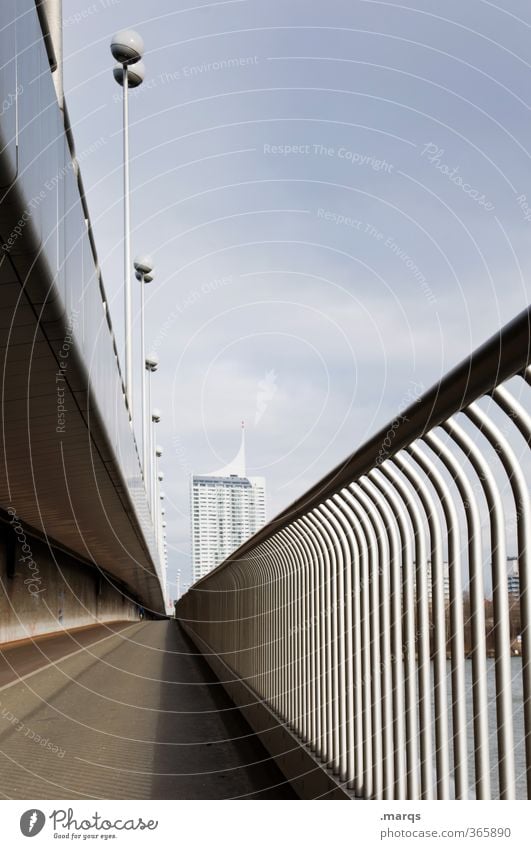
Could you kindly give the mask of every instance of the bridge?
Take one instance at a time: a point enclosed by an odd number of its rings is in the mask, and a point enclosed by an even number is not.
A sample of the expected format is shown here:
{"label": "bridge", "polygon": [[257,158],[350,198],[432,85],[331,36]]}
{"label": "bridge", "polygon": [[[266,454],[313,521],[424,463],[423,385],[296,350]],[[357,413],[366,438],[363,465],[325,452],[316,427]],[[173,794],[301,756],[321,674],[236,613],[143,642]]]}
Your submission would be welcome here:
{"label": "bridge", "polygon": [[[179,599],[176,621],[166,616],[165,579],[147,476],[136,441],[61,80],[60,44],[55,30],[57,3],[4,0],[0,8],[0,185],[2,409],[0,664],[0,791],[5,798],[171,798],[498,799],[531,798],[530,521],[529,484],[531,313],[524,311],[291,505]],[[508,592],[507,557],[516,558],[520,583],[517,596]]]}

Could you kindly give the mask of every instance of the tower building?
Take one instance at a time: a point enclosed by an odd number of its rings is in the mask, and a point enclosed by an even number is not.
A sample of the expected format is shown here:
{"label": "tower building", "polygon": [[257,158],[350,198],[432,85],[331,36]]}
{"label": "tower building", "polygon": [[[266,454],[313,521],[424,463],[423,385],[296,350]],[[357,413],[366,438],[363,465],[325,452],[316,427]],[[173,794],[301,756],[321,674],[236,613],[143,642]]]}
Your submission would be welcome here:
{"label": "tower building", "polygon": [[265,481],[263,477],[250,477],[246,474],[245,451],[245,430],[242,422],[242,428],[240,449],[231,463],[214,473],[191,476],[191,523],[192,545],[192,570],[194,583],[226,559],[236,549],[266,523],[265,493]]}

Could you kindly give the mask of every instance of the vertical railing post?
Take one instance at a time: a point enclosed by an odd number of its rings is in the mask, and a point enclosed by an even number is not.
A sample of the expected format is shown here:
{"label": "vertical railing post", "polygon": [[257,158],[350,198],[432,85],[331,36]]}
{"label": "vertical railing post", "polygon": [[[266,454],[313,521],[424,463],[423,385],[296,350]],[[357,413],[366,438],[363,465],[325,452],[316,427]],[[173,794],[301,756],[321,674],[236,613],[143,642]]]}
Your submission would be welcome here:
{"label": "vertical railing post", "polygon": [[488,710],[485,615],[484,606],[485,592],[483,575],[482,536],[480,514],[473,488],[463,470],[452,453],[440,438],[433,433],[425,435],[424,440],[444,464],[454,479],[462,500],[467,524],[467,542],[469,569],[472,643],[471,647],[474,730],[474,751],[476,799],[490,799],[490,772]]}
{"label": "vertical railing post", "polygon": [[501,799],[513,799],[515,794],[514,761],[514,749],[511,686],[509,613],[508,609],[504,510],[500,494],[495,479],[489,466],[482,453],[464,429],[452,418],[441,425],[453,438],[468,458],[477,473],[487,501],[491,539],[494,616],[497,731],[498,740],[500,795]]}
{"label": "vertical railing post", "polygon": [[430,554],[432,573],[433,662],[436,772],[437,799],[450,799],[450,791],[448,737],[448,713],[446,671],[446,627],[443,588],[441,582],[434,581],[434,575],[441,575],[443,570],[442,543],[442,535],[439,516],[436,504],[429,490],[421,476],[413,466],[409,457],[400,453],[395,455],[392,461],[400,470],[413,487],[420,500],[428,522],[430,543]]}
{"label": "vertical railing post", "polygon": [[404,682],[396,681],[395,686],[404,685],[404,696],[405,738],[407,798],[411,800],[419,799],[418,764],[418,737],[417,716],[418,704],[416,682],[416,659],[414,577],[413,546],[411,530],[408,524],[407,511],[389,481],[373,470],[368,477],[388,503],[388,508],[396,518],[399,530],[401,553],[401,568],[395,576],[395,612],[404,622],[404,633],[396,636],[400,638],[400,651],[399,660]]}
{"label": "vertical railing post", "polygon": [[[452,495],[442,476],[431,460],[414,444],[406,449],[431,481],[442,506],[447,528],[450,593],[450,627],[452,698],[454,770],[455,792],[456,799],[468,799],[468,761],[466,729],[467,725],[466,708],[463,604],[462,593],[461,554],[459,520]],[[444,593],[443,570],[433,574],[438,590]]]}

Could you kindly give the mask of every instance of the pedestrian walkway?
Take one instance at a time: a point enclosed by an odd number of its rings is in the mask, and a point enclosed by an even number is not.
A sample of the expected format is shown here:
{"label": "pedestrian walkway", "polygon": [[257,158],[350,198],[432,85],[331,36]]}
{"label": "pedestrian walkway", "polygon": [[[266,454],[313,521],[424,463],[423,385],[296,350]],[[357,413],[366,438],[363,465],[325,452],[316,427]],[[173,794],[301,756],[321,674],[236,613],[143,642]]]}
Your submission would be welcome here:
{"label": "pedestrian walkway", "polygon": [[[28,676],[23,680],[0,685],[0,796],[15,799],[114,798],[165,799],[294,798],[293,792],[255,735],[175,621],[140,622],[98,635],[97,641],[37,671],[28,668],[27,647],[10,647],[10,667],[17,668],[16,652],[27,661],[18,663],[19,673]],[[46,647],[46,657],[53,657],[52,640]]]}

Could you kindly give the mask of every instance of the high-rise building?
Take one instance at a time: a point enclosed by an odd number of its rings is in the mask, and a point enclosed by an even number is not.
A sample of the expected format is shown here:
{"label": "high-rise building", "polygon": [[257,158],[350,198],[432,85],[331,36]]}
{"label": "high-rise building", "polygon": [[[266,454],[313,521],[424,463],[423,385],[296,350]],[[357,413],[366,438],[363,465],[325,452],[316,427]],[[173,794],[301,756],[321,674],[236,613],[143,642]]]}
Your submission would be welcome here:
{"label": "high-rise building", "polygon": [[222,562],[237,548],[264,525],[266,521],[265,494],[265,481],[263,477],[247,477],[245,462],[245,433],[243,423],[240,449],[233,461],[220,470],[210,474],[191,475],[191,511],[192,565],[193,581],[198,580]]}
{"label": "high-rise building", "polygon": [[[443,561],[443,590],[445,603],[448,603],[450,599],[450,591],[449,568],[448,561]],[[431,604],[433,600],[432,579],[432,565],[431,560],[428,560],[426,564],[426,569],[427,591],[429,603]]]}
{"label": "high-rise building", "polygon": [[519,568],[518,557],[507,557],[507,569],[508,573],[507,578],[508,593],[512,595],[520,596]]}

